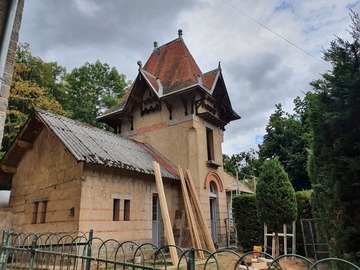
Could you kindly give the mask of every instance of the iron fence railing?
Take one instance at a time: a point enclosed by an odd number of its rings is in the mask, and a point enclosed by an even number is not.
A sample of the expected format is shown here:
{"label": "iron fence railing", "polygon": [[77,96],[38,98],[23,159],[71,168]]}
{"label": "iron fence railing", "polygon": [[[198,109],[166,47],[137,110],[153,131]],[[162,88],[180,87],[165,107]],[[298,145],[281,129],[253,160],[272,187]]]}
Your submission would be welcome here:
{"label": "iron fence railing", "polygon": [[[186,250],[176,246],[158,247],[150,243],[139,244],[131,241],[121,242],[114,239],[103,240],[93,236],[92,231],[85,234],[77,232],[71,233],[26,234],[4,231],[0,251],[0,270],[103,270],[130,269],[187,269],[191,270],[200,269],[241,269],[254,270],[258,269],[297,270],[353,270],[360,270],[360,268],[352,263],[338,258],[331,258],[314,261],[295,254],[289,254],[274,258],[263,252],[256,251],[243,254],[231,249],[218,249],[215,253],[205,250],[191,248]],[[172,265],[169,249],[175,248],[178,254],[179,260],[176,265]]]}

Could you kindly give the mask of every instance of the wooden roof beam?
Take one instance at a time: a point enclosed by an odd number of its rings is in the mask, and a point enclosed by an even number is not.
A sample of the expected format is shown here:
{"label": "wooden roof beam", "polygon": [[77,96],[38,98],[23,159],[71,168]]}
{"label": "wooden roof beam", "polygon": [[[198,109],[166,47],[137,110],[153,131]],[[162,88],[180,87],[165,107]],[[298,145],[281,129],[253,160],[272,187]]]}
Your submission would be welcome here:
{"label": "wooden roof beam", "polygon": [[16,142],[19,147],[24,149],[28,149],[32,148],[33,144],[30,142],[24,140],[18,139],[17,142]]}
{"label": "wooden roof beam", "polygon": [[17,167],[4,165],[1,165],[0,168],[0,170],[6,173],[15,174],[17,171]]}

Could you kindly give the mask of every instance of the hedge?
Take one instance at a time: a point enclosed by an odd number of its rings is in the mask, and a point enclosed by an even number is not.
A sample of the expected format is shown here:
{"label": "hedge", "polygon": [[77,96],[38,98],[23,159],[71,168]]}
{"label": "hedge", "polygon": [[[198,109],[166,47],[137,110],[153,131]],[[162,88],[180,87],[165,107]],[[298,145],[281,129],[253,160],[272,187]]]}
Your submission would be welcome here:
{"label": "hedge", "polygon": [[255,194],[246,194],[242,195],[239,195],[233,198],[233,213],[234,213],[239,245],[245,252],[248,251],[253,250],[253,246],[258,245],[262,245],[263,241],[263,226],[260,222],[257,213],[256,207]]}
{"label": "hedge", "polygon": [[[260,222],[257,213],[256,207],[255,194],[243,194],[245,195],[240,195],[233,198],[233,210],[237,230],[239,247],[245,251],[251,251],[255,245],[263,245],[263,226]],[[312,218],[311,201],[311,197],[312,191],[310,190],[296,192],[296,196],[298,208],[298,215],[296,224],[297,228],[296,233],[297,234],[296,238],[297,254],[305,255],[301,228],[300,219],[307,219]]]}

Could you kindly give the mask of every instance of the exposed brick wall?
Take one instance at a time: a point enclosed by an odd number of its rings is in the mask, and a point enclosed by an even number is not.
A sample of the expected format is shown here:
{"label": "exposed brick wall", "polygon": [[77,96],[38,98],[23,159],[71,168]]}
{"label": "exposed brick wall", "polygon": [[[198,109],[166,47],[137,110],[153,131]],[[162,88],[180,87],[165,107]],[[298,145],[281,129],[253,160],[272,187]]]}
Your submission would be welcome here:
{"label": "exposed brick wall", "polygon": [[[0,98],[0,146],[2,141],[6,117],[6,113],[10,91],[14,67],[14,60],[18,41],[19,35],[20,26],[22,17],[24,2],[26,0],[19,0],[12,32],[5,67],[1,85]],[[0,0],[0,39],[4,38],[4,33],[6,25],[6,20],[9,12],[10,0]]]}

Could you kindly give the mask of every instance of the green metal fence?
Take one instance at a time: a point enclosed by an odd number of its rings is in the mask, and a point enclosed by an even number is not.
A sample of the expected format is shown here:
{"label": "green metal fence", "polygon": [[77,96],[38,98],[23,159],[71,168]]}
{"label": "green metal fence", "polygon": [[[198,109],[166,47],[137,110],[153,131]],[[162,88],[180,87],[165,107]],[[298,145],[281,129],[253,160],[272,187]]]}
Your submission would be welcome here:
{"label": "green metal fence", "polygon": [[[346,261],[335,258],[322,259],[316,262],[298,255],[290,254],[281,256],[275,259],[263,252],[251,252],[243,254],[235,250],[225,249],[220,249],[213,253],[206,250],[200,250],[192,248],[186,250],[176,246],[170,246],[158,247],[150,243],[139,244],[131,241],[121,242],[114,239],[103,240],[94,236],[92,231],[86,234],[78,232],[70,233],[59,233],[27,234],[4,231],[0,251],[0,270],[74,270],[147,269],[188,269],[192,270],[199,269],[245,269],[249,270],[262,269],[297,270],[328,270],[332,269],[341,270],[360,270],[358,266]],[[172,265],[169,253],[169,248],[176,248],[180,260],[176,265]]]}

